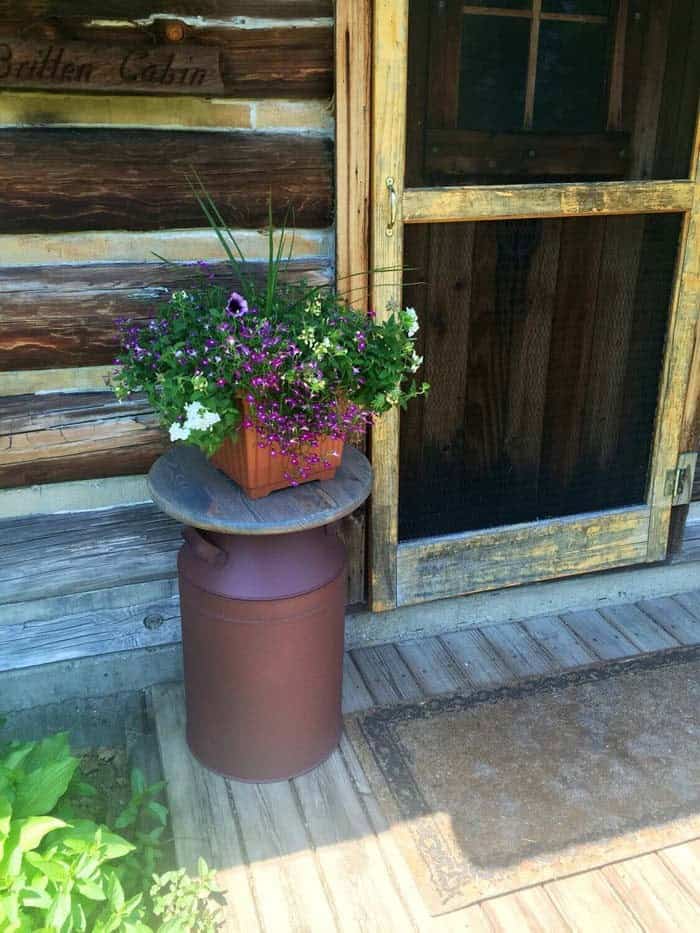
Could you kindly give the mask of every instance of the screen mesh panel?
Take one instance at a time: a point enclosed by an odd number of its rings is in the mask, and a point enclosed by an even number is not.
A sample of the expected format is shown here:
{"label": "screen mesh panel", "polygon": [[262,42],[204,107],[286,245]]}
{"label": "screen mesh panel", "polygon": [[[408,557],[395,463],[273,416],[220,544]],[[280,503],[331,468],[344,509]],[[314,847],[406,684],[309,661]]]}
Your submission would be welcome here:
{"label": "screen mesh panel", "polygon": [[464,17],[459,82],[459,127],[497,132],[515,130],[522,126],[529,43],[529,23],[527,19],[470,15]]}
{"label": "screen mesh panel", "polygon": [[680,215],[632,215],[613,217],[418,225],[406,227],[404,300],[417,308],[421,323],[419,351],[425,359],[420,376],[432,384],[428,397],[413,401],[401,417],[399,514],[401,539],[446,534],[644,503],[664,345],[681,222]]}

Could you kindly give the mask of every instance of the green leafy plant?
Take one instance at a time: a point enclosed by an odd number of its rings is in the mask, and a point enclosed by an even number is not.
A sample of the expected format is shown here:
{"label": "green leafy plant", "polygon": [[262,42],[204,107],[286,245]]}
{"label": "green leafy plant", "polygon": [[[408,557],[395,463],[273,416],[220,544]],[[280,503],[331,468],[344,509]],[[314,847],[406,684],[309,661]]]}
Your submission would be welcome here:
{"label": "green leafy plant", "polygon": [[374,417],[425,392],[429,386],[417,383],[414,377],[423,361],[414,348],[418,323],[415,309],[391,307],[381,317],[355,308],[330,286],[282,282],[281,271],[293,252],[285,226],[275,232],[270,209],[268,232],[268,260],[263,283],[259,284],[246,272],[245,255],[199,178],[190,179],[193,193],[227,256],[238,291],[217,282],[207,263],[200,263],[201,284],[187,290],[176,290],[147,323],[122,322],[123,347],[112,384],[119,399],[137,391],[144,391],[173,439],[197,445],[210,456],[240,425],[255,429],[260,445],[288,457],[299,478],[304,479],[308,468],[319,462],[317,451],[321,437],[347,440],[364,432]]}
{"label": "green leafy plant", "polygon": [[150,889],[154,914],[163,920],[158,933],[178,933],[183,929],[197,933],[213,933],[218,930],[223,920],[222,912],[215,898],[221,892],[215,878],[215,872],[209,869],[205,861],[200,858],[198,865],[198,874],[195,878],[188,876],[184,869],[168,872],[156,878],[154,885]]}
{"label": "green leafy plant", "polygon": [[[162,835],[167,823],[167,809],[156,799],[164,787],[162,783],[148,785],[138,769],[131,775],[131,798],[115,822],[124,835],[94,820],[75,816],[77,802],[96,793],[94,788],[79,777],[77,758],[71,754],[67,734],[61,733],[36,742],[12,742],[0,747],[0,930],[4,933],[23,933],[27,931],[93,933],[186,933],[193,928],[191,918],[201,916],[209,925],[200,929],[216,930],[216,909],[207,902],[214,889],[213,874],[203,865],[197,878],[189,879],[184,873],[176,879],[152,874],[162,855]],[[149,878],[160,897],[156,904],[152,897]],[[166,897],[168,912],[166,919],[162,897]],[[177,889],[177,896],[170,899],[170,892]]]}

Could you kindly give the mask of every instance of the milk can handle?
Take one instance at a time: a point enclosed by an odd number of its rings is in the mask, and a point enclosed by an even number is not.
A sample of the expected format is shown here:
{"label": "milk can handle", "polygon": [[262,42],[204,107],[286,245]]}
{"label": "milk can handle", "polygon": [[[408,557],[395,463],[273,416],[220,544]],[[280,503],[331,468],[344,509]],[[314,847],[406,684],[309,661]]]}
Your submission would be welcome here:
{"label": "milk can handle", "polygon": [[200,532],[193,527],[185,526],[182,530],[181,534],[186,543],[191,547],[198,558],[210,564],[217,566],[223,566],[227,560],[227,553],[210,541]]}

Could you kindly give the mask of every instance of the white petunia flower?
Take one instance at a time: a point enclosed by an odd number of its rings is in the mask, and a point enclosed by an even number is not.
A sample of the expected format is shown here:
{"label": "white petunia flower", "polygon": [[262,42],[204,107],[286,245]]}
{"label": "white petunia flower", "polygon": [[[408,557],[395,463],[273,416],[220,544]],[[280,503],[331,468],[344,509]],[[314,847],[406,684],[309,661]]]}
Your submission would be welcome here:
{"label": "white petunia flower", "polygon": [[411,372],[415,373],[419,369],[423,362],[423,357],[419,355],[414,351],[413,353],[411,367]]}
{"label": "white petunia flower", "polygon": [[207,409],[199,402],[194,402],[185,406],[186,419],[184,426],[190,430],[208,430],[215,424],[221,420],[220,415]]}
{"label": "white petunia flower", "polygon": [[410,322],[407,332],[409,337],[415,336],[419,329],[418,317],[415,309],[411,307],[406,307],[405,312],[406,316],[409,318]]}
{"label": "white petunia flower", "polygon": [[190,432],[189,428],[176,422],[174,422],[169,429],[170,440],[174,442],[180,440],[187,440],[189,436]]}

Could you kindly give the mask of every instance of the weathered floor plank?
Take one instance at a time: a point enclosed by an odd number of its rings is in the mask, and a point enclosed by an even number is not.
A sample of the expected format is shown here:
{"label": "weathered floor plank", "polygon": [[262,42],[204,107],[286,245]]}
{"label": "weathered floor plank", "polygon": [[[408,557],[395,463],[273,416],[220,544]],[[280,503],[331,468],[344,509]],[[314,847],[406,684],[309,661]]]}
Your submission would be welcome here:
{"label": "weathered floor plank", "polygon": [[619,896],[599,870],[549,882],[543,887],[564,919],[567,928],[575,933],[593,933],[597,931],[608,933],[639,933],[640,927]]}
{"label": "weathered floor plank", "polygon": [[559,664],[528,633],[521,624],[516,622],[490,626],[483,629],[484,636],[512,670],[520,677],[525,677],[550,673],[559,668]]}
{"label": "weathered floor plank", "polygon": [[357,795],[341,753],[337,750],[330,758],[315,770],[293,781],[328,889],[335,903],[341,929],[350,933],[381,932],[397,929],[409,931],[415,928],[408,912],[397,892],[364,809]]}
{"label": "weathered floor plank", "polygon": [[567,625],[584,644],[600,658],[607,660],[612,660],[630,656],[638,653],[636,646],[617,629],[608,622],[596,610],[584,610],[580,611],[565,613],[562,617]]}
{"label": "weathered floor plank", "polygon": [[346,653],[344,657],[342,695],[342,706],[344,714],[349,714],[367,709],[374,705],[374,700],[363,680],[362,676],[350,654]]}
{"label": "weathered floor plank", "polygon": [[675,933],[700,929],[700,905],[690,899],[667,866],[662,861],[656,852],[604,867],[600,870],[643,927],[655,933]]}
{"label": "weathered floor plank", "polygon": [[440,639],[465,675],[469,683],[475,687],[495,687],[513,680],[513,673],[493,648],[480,629],[471,630],[444,635]]}
{"label": "weathered floor plank", "polygon": [[649,600],[641,600],[637,605],[661,626],[683,644],[696,644],[700,638],[700,619],[694,618],[674,597],[665,597]]}
{"label": "weathered floor plank", "polygon": [[662,650],[666,648],[678,647],[678,641],[637,606],[633,604],[624,604],[617,606],[599,609],[600,613],[642,651],[647,652]]}
{"label": "weathered floor plank", "polygon": [[658,854],[666,866],[671,870],[673,874],[696,903],[700,904],[700,840],[693,841],[661,850]]}
{"label": "weathered floor plank", "polygon": [[242,848],[224,779],[202,768],[191,755],[186,745],[183,692],[181,686],[153,687],[151,694],[161,758],[168,783],[167,791],[178,864],[190,870],[196,870],[198,857],[203,856],[211,867],[219,869],[218,878],[227,900],[227,929],[234,933],[254,933],[260,926],[246,863],[246,856]]}
{"label": "weathered floor plank", "polygon": [[700,621],[700,590],[694,590],[689,592],[678,594],[673,597],[681,606],[697,620]]}
{"label": "weathered floor plank", "polygon": [[436,694],[454,691],[465,685],[465,678],[438,638],[431,637],[414,641],[405,642],[397,645],[397,650],[421,688],[428,694]]}
{"label": "weathered floor plank", "polygon": [[545,891],[540,887],[519,891],[518,893],[485,901],[482,906],[486,915],[493,925],[507,933],[511,931],[523,931],[523,933],[564,933],[570,929]]}
{"label": "weathered floor plank", "polygon": [[351,655],[373,695],[374,701],[379,704],[389,704],[399,701],[407,701],[421,698],[424,693],[394,645],[381,646],[353,650]]}
{"label": "weathered floor plank", "polygon": [[522,624],[528,633],[564,668],[575,667],[591,663],[596,660],[596,655],[582,644],[558,616],[542,616],[523,620]]}
{"label": "weathered floor plank", "polygon": [[338,929],[319,874],[290,782],[277,782],[273,784],[249,784],[229,780],[226,785],[239,817],[241,831],[256,892],[265,892],[256,899],[265,930],[294,931],[302,929],[322,933]]}

